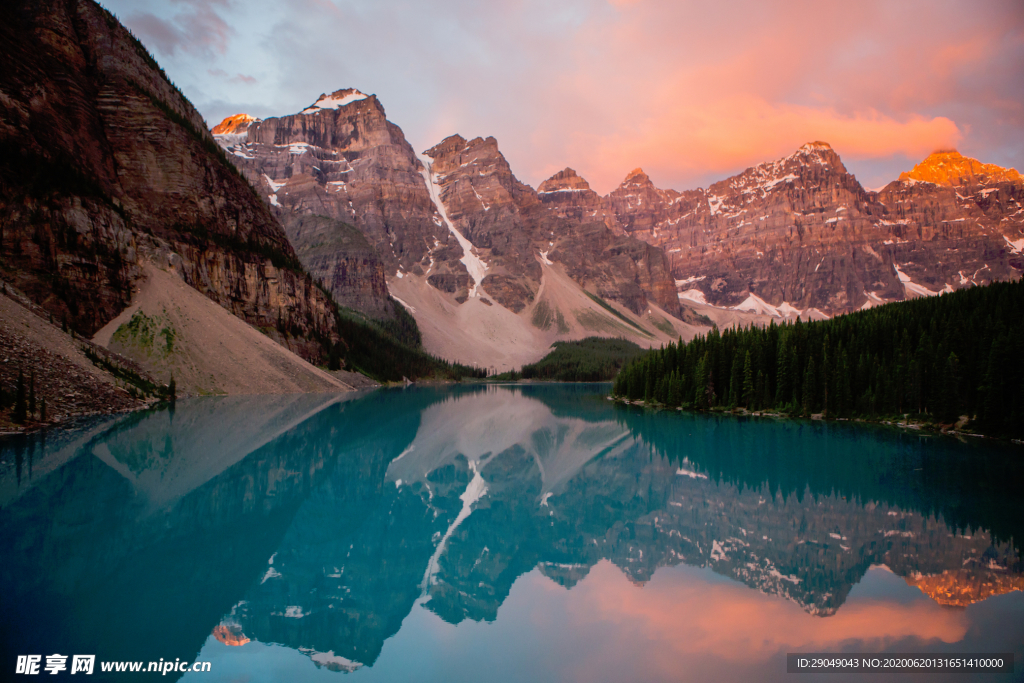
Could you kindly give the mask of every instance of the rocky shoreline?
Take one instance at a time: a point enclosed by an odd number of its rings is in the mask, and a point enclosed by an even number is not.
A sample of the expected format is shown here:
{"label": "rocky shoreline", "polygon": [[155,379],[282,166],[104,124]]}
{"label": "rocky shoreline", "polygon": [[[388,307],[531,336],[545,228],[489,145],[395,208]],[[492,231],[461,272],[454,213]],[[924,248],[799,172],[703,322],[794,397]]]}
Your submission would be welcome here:
{"label": "rocky shoreline", "polygon": [[[28,432],[63,423],[82,417],[131,411],[151,406],[158,400],[152,396],[145,396],[133,385],[117,378],[96,365],[90,356],[143,378],[145,373],[133,363],[68,332],[39,313],[28,300],[6,286],[0,298],[0,390],[4,394],[0,404],[0,434]],[[25,396],[25,419],[16,421],[19,376]]]}

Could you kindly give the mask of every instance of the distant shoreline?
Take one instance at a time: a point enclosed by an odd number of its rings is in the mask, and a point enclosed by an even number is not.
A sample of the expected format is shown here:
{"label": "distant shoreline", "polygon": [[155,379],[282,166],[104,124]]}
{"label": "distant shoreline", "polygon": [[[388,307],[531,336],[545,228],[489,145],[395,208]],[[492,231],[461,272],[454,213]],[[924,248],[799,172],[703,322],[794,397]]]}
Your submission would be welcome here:
{"label": "distant shoreline", "polygon": [[859,424],[882,426],[931,434],[958,437],[970,437],[1010,443],[1017,445],[1024,445],[1024,440],[1007,437],[995,436],[983,433],[946,428],[940,424],[910,420],[896,421],[890,415],[880,419],[862,418],[831,418],[818,413],[809,416],[795,415],[771,411],[749,411],[743,408],[731,409],[713,408],[709,410],[695,410],[678,407],[672,407],[654,403],[648,405],[642,400],[632,401],[608,394],[607,399],[619,405],[658,411],[687,413],[697,415],[718,415],[738,417],[757,417],[777,420]]}

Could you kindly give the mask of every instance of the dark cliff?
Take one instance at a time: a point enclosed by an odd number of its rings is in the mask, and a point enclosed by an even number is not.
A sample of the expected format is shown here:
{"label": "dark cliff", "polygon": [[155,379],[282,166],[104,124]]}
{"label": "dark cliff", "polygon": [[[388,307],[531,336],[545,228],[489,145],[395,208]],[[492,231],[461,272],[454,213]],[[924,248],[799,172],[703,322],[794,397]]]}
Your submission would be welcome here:
{"label": "dark cliff", "polygon": [[177,273],[184,281],[239,317],[274,334],[274,325],[284,314],[299,333],[276,338],[309,360],[322,361],[326,347],[338,341],[333,302],[302,270],[282,228],[269,209],[219,149],[198,112],[174,86],[146,50],[112,15],[90,0],[51,0],[8,4],[0,30],[0,48],[5,66],[0,72],[0,230],[1,277],[27,293],[37,303],[82,334],[91,335],[127,306],[145,258]]}

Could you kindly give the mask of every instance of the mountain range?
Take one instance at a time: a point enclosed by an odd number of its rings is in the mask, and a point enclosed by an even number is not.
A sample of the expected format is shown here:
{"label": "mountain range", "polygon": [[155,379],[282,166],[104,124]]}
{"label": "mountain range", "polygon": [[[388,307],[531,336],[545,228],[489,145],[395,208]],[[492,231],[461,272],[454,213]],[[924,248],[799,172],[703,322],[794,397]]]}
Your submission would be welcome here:
{"label": "mountain range", "polygon": [[[301,261],[341,300],[363,310],[380,312],[385,289],[405,303],[424,332],[428,350],[471,360],[474,328],[497,325],[507,335],[529,338],[525,319],[543,330],[550,319],[558,323],[556,339],[580,335],[572,323],[592,333],[616,333],[589,320],[590,311],[544,296],[558,275],[562,284],[613,303],[620,314],[649,335],[638,340],[650,346],[658,330],[689,338],[704,325],[765,324],[771,319],[818,319],[890,302],[1020,277],[1024,264],[1024,180],[1018,172],[964,157],[954,150],[938,151],[877,192],[864,189],[827,142],[811,142],[781,160],[763,163],[705,188],[683,191],[659,189],[640,168],[631,171],[617,189],[602,197],[569,167],[533,188],[517,180],[494,138],[449,137],[417,156],[398,127],[388,121],[377,97],[348,88],[323,95],[300,113],[261,120],[242,113],[215,126],[215,137],[263,195],[286,227],[312,215],[325,215],[359,230],[377,252],[380,266],[367,261],[365,251],[330,246],[322,231],[288,231]],[[346,275],[356,269],[373,270],[374,291],[349,286]],[[476,315],[480,304],[501,306],[519,318]],[[437,331],[456,320],[465,344]],[[468,305],[473,316],[458,315]],[[488,349],[492,362],[499,348]]]}
{"label": "mountain range", "polygon": [[[719,327],[827,317],[872,305],[1020,277],[1024,264],[1024,182],[1018,172],[940,151],[877,192],[864,189],[827,143],[811,142],[782,160],[764,163],[708,187],[682,191],[658,188],[640,168],[629,173],[619,187],[604,197],[569,167],[533,188],[517,178],[495,139],[452,135],[423,151],[415,150],[375,96],[350,88],[323,94],[298,113],[261,119],[241,113],[210,129],[137,38],[92,0],[16,2],[0,30],[6,67],[0,74],[0,252],[4,290],[49,320],[39,334],[51,336],[58,327],[122,355],[115,361],[154,387],[176,375],[186,393],[339,388],[345,381],[320,375],[314,365],[405,375],[472,372],[439,365],[422,353],[491,370],[509,370],[541,358],[555,341],[595,336],[625,337],[647,348]],[[232,329],[233,349],[209,337],[214,329]],[[0,368],[0,383],[13,385],[18,369]],[[298,374],[298,384],[252,380]],[[158,285],[167,273],[186,287]],[[264,343],[268,338],[288,350],[283,357]]]}
{"label": "mountain range", "polygon": [[313,105],[296,114],[260,120],[243,114],[215,126],[215,136],[249,180],[260,191],[285,228],[303,265],[327,286],[339,302],[375,317],[391,315],[387,298],[390,292],[416,317],[427,351],[497,369],[511,369],[540,358],[553,340],[593,335],[630,337],[646,346],[697,333],[698,315],[683,316],[664,251],[609,227],[605,222],[554,210],[544,189],[539,192],[517,179],[493,138],[467,140],[455,134],[418,155],[375,97],[347,88],[320,96]]}

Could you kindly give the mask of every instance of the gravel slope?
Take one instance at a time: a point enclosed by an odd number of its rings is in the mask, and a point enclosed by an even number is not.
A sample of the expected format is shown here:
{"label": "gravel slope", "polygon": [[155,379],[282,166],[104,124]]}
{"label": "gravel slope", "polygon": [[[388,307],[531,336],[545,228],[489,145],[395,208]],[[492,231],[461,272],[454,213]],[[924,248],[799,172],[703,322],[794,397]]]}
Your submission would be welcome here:
{"label": "gravel slope", "polygon": [[[130,306],[95,334],[95,342],[135,361],[163,382],[167,382],[173,373],[179,395],[214,394],[278,394],[352,390],[351,386],[337,377],[310,364],[190,287],[175,274],[146,263],[144,268],[145,278]],[[145,318],[138,316],[134,331],[130,324],[134,316],[141,313]]]}

